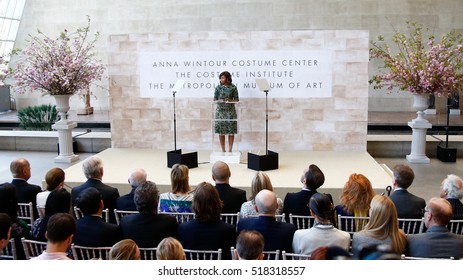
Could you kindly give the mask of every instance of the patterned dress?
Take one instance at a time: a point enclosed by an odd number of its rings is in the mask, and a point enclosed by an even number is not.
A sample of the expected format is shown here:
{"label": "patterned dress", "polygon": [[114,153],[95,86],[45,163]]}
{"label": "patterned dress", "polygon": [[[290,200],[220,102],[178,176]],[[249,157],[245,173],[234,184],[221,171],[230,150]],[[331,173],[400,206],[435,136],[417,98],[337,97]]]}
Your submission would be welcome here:
{"label": "patterned dress", "polygon": [[163,193],[160,195],[158,207],[158,213],[165,212],[193,213],[192,206],[193,194],[189,193],[185,195],[177,195],[171,192]]}
{"label": "patterned dress", "polygon": [[[237,134],[237,115],[235,105],[234,103],[217,103],[215,115],[215,120],[225,120],[223,121],[215,121],[215,133],[223,135]],[[226,86],[222,85],[218,85],[215,89],[214,96],[214,101],[226,99],[235,101],[239,101],[238,93],[237,89],[235,85],[231,84]]]}

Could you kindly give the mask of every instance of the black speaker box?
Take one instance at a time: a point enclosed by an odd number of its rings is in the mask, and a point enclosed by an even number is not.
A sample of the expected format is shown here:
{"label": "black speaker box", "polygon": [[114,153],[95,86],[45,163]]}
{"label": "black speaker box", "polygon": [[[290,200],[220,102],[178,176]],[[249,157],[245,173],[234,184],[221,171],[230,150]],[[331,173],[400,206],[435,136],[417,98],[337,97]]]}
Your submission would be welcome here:
{"label": "black speaker box", "polygon": [[278,169],[279,166],[278,153],[268,150],[268,154],[264,155],[255,155],[257,154],[248,153],[248,168],[254,170],[258,171],[262,171]]}
{"label": "black speaker box", "polygon": [[179,150],[174,150],[167,152],[167,165],[170,169],[174,164],[181,164],[186,165],[189,169],[198,167],[198,157],[197,152],[194,152],[183,154],[181,149],[177,149]]}
{"label": "black speaker box", "polygon": [[457,154],[457,148],[445,147],[440,144],[437,147],[437,158],[443,162],[456,162]]}

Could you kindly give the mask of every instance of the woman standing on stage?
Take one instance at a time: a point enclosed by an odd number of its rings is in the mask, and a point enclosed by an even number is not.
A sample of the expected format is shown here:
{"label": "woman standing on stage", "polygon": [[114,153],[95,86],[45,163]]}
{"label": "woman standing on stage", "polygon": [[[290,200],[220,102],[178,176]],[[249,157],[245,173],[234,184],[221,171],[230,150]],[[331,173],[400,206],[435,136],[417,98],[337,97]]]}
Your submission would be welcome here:
{"label": "woman standing on stage", "polygon": [[222,152],[225,152],[225,135],[228,135],[228,152],[232,152],[234,140],[234,136],[237,132],[237,115],[235,105],[233,102],[239,101],[238,92],[237,87],[232,82],[232,78],[230,73],[226,71],[219,74],[220,84],[215,88],[214,97],[214,101],[218,101],[217,103],[215,115],[216,122],[215,123],[215,133],[219,134],[219,138]]}

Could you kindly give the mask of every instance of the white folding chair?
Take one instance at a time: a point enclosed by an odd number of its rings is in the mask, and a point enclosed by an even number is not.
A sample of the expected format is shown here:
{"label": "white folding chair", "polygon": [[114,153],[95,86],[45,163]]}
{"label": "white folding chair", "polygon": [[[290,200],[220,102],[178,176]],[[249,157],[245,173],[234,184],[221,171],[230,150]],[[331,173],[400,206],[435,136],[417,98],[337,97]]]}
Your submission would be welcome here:
{"label": "white folding chair", "polygon": [[295,225],[297,229],[308,229],[312,227],[314,224],[315,220],[316,219],[312,216],[297,215],[289,214],[289,222]]}
{"label": "white folding chair", "polygon": [[109,260],[109,252],[111,249],[111,247],[95,247],[81,246],[73,244],[71,244],[71,249],[73,254],[74,260],[85,260],[98,259]]}
{"label": "white folding chair", "polygon": [[[83,214],[79,207],[74,206],[74,211],[75,217],[77,220],[82,218],[83,216]],[[109,222],[109,209],[107,208],[102,211],[102,218],[105,222]]]}
{"label": "white folding chair", "polygon": [[463,235],[463,220],[451,220],[447,226],[450,232],[461,235]]}
{"label": "white folding chair", "polygon": [[39,218],[43,219],[45,215],[45,207],[41,207],[37,205],[37,209],[39,217]]}
{"label": "white folding chair", "polygon": [[139,248],[141,257],[141,260],[157,260],[156,253],[157,248]]}
{"label": "white folding chair", "polygon": [[423,218],[419,219],[403,218],[399,218],[398,220],[399,228],[403,230],[406,234],[415,234],[422,233],[424,229],[424,222]]}
{"label": "white folding chair", "polygon": [[287,253],[286,251],[282,251],[282,259],[285,260],[309,260],[311,256],[311,255],[302,254],[292,253]]}
{"label": "white folding chair", "polygon": [[230,248],[231,256],[231,260],[239,260],[239,255],[238,257],[237,248],[236,250],[233,246]]}
{"label": "white folding chair", "polygon": [[28,202],[30,203],[18,203],[18,209],[17,211],[18,219],[21,219],[25,221],[29,225],[30,229],[34,223],[35,219],[34,214],[34,210],[33,212],[34,207],[32,202]]}
{"label": "white folding chair", "polygon": [[221,260],[222,258],[222,249],[214,250],[198,250],[184,249],[184,251],[186,255],[186,259],[189,260]]}
{"label": "white folding chair", "polygon": [[125,216],[140,213],[137,211],[122,210],[114,209],[114,212],[116,220],[117,225],[119,225],[122,218],[123,217]]}
{"label": "white folding chair", "polygon": [[29,240],[24,238],[21,238],[21,240],[23,247],[25,253],[26,259],[31,259],[31,258],[39,256],[46,249],[47,243],[33,240]]}
{"label": "white folding chair", "polygon": [[187,222],[194,219],[195,218],[195,214],[194,213],[176,212],[162,212],[159,214],[164,214],[174,216],[179,224],[186,222]]}
{"label": "white folding chair", "polygon": [[280,254],[280,250],[277,250],[273,251],[263,251],[264,255],[264,259],[267,260],[279,260]]}
{"label": "white folding chair", "polygon": [[455,258],[454,257],[444,258],[431,258],[419,257],[415,257],[407,256],[404,254],[402,254],[401,257],[402,260],[455,260]]}
{"label": "white folding chair", "polygon": [[370,217],[364,217],[344,216],[338,215],[338,229],[345,231],[351,234],[351,236],[356,232],[361,231],[366,225],[369,221]]}
{"label": "white folding chair", "polygon": [[8,243],[6,247],[1,251],[0,258],[6,260],[6,259],[17,260],[17,255],[15,241],[13,238],[11,238]]}
{"label": "white folding chair", "polygon": [[240,215],[240,213],[238,212],[236,213],[221,213],[220,216],[222,221],[226,223],[230,224],[234,226],[236,226],[239,221]]}

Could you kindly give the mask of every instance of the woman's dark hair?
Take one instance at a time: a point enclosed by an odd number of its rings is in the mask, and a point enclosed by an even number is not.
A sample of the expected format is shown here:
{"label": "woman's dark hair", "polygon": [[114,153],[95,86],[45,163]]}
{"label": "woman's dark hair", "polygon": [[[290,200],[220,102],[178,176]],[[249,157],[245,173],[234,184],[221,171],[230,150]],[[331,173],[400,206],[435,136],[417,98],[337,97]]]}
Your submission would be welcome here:
{"label": "woman's dark hair", "polygon": [[46,201],[45,208],[45,216],[52,216],[53,214],[60,213],[69,213],[71,208],[71,196],[69,192],[68,192],[64,189],[57,189],[55,190],[50,192],[50,193]]}
{"label": "woman's dark hair", "polygon": [[322,186],[325,180],[325,177],[323,173],[317,165],[313,164],[311,164],[308,170],[305,175],[306,183],[307,188],[311,190],[315,190]]}
{"label": "woman's dark hair", "polygon": [[64,171],[60,168],[53,168],[46,173],[45,178],[46,183],[48,192],[49,191],[52,191],[56,189],[65,179],[65,175]]}
{"label": "woman's dark hair", "polygon": [[232,83],[232,78],[231,74],[227,71],[224,71],[220,73],[219,78],[219,79],[223,76],[225,76],[230,84]]}
{"label": "woman's dark hair", "polygon": [[223,204],[220,198],[217,190],[211,184],[206,182],[201,182],[203,183],[198,184],[193,198],[192,207],[197,219],[201,222],[205,223],[208,222],[215,222],[220,220],[220,215],[222,210]]}

